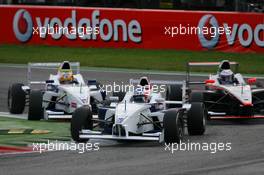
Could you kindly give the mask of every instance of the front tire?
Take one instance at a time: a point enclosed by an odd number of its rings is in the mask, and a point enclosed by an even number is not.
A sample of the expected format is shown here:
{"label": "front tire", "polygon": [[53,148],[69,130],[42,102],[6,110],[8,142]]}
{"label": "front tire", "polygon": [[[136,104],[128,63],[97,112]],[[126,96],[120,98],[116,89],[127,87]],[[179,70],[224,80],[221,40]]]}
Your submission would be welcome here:
{"label": "front tire", "polygon": [[30,92],[29,99],[29,103],[28,116],[28,120],[40,120],[44,118],[44,111],[42,106],[43,96],[42,91],[38,90],[33,90]]}
{"label": "front tire", "polygon": [[23,92],[22,86],[24,86],[24,85],[20,83],[16,83],[9,87],[8,94],[8,99],[7,103],[8,107],[10,113],[15,114],[19,114],[23,113],[25,107],[26,99],[26,94],[24,90]]}
{"label": "front tire", "polygon": [[206,127],[206,119],[205,121],[206,111],[203,103],[198,103],[196,102],[191,104],[191,108],[188,112],[187,119],[187,125],[189,135],[203,135],[205,131]]}
{"label": "front tire", "polygon": [[180,143],[180,142],[183,138],[184,132],[183,117],[182,112],[174,110],[170,110],[165,113],[163,121],[164,133],[164,141],[166,144],[173,143]]}
{"label": "front tire", "polygon": [[90,108],[84,106],[75,110],[75,111],[72,116],[71,123],[71,135],[73,140],[77,142],[86,142],[90,140],[88,139],[81,139],[79,136],[81,130],[84,129],[88,129],[92,130],[93,128],[92,113],[90,109]]}

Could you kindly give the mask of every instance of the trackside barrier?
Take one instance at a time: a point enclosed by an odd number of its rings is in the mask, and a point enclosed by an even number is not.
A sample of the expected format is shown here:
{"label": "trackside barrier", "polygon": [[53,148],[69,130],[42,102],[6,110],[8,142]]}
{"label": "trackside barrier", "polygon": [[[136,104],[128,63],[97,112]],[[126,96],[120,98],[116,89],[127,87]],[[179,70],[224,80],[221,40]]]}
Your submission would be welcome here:
{"label": "trackside barrier", "polygon": [[0,44],[18,44],[41,45],[83,47],[139,48],[150,49],[166,49],[189,50],[199,51],[214,50],[228,52],[253,52],[264,53],[264,13],[258,13],[218,12],[203,11],[188,11],[156,10],[132,9],[90,8],[78,7],[22,6],[18,6],[0,5],[0,35]]}

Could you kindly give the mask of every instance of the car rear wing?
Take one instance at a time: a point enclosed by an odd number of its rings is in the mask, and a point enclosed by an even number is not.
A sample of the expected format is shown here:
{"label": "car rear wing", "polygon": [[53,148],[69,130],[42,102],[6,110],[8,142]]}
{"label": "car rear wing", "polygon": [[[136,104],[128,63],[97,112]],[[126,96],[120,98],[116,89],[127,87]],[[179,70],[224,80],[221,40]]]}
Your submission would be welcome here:
{"label": "car rear wing", "polygon": [[[188,62],[187,65],[186,82],[187,86],[192,85],[200,84],[204,84],[204,82],[195,82],[190,81],[190,72],[192,67],[209,67],[218,66],[222,63],[220,62]],[[230,62],[229,63],[231,66],[235,66],[235,68],[234,72],[238,72],[238,68],[239,64],[238,62]]]}
{"label": "car rear wing", "polygon": [[[149,82],[150,84],[161,85],[171,85],[176,84],[181,85],[185,83],[185,81],[175,81],[161,80],[150,80]],[[140,79],[130,79],[129,82],[131,84],[138,84],[140,83]]]}
{"label": "car rear wing", "polygon": [[[46,81],[32,81],[32,69],[58,69],[62,63],[60,62],[61,63],[55,62],[51,62],[49,63],[28,63],[28,67],[27,78],[28,84],[29,86],[35,84],[39,85],[46,84]],[[75,71],[76,74],[79,74],[80,72],[80,63],[78,62],[70,62],[70,65],[73,71]]]}
{"label": "car rear wing", "polygon": [[[188,62],[188,64],[187,62],[188,66],[193,66],[191,67],[198,66],[218,66],[222,63],[220,62]],[[231,66],[232,65],[240,65],[236,62],[229,62]]]}

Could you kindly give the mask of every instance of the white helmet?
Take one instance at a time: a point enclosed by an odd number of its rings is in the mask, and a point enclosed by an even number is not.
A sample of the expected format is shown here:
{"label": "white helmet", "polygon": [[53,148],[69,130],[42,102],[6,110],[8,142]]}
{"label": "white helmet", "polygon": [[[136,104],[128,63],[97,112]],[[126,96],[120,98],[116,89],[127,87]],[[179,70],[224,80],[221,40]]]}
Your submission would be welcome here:
{"label": "white helmet", "polygon": [[233,74],[232,70],[228,69],[224,70],[222,70],[219,75],[220,78],[222,82],[228,83],[232,83],[234,80],[234,72]]}

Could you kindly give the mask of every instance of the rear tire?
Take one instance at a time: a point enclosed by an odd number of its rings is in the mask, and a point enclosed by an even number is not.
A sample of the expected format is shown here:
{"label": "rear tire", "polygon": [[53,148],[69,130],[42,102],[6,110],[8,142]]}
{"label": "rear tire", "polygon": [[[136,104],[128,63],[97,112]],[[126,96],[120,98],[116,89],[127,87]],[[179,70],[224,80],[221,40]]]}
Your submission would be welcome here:
{"label": "rear tire", "polygon": [[203,135],[205,131],[206,127],[206,119],[205,121],[206,111],[203,103],[198,103],[196,102],[191,104],[191,108],[188,112],[187,123],[188,127],[187,125],[189,135]]}
{"label": "rear tire", "polygon": [[8,94],[8,99],[7,103],[8,107],[10,113],[15,114],[19,114],[23,113],[25,107],[26,99],[26,94],[24,90],[23,92],[22,86],[24,86],[24,85],[20,83],[16,83],[9,87]]}
{"label": "rear tire", "polygon": [[182,140],[184,133],[184,129],[182,112],[174,110],[170,110],[165,113],[163,121],[164,133],[164,141],[166,144],[173,143],[180,143],[181,139]]}
{"label": "rear tire", "polygon": [[191,103],[196,102],[198,102],[203,103],[204,101],[203,92],[192,92],[191,94],[190,101]]}
{"label": "rear tire", "polygon": [[88,139],[81,139],[79,136],[81,130],[84,129],[88,129],[92,130],[93,128],[92,113],[90,109],[90,108],[84,106],[75,110],[75,111],[72,116],[71,123],[71,135],[73,140],[77,142],[86,142],[90,140]]}
{"label": "rear tire", "polygon": [[[182,101],[182,85],[171,85],[167,87],[166,94],[166,100],[171,101]],[[168,104],[168,108],[172,108],[181,107],[181,105],[177,104]]]}
{"label": "rear tire", "polygon": [[262,82],[258,81],[256,83],[256,87],[259,88],[263,88],[264,86],[264,84]]}
{"label": "rear tire", "polygon": [[39,120],[44,118],[44,111],[42,106],[43,96],[42,91],[38,90],[33,90],[30,92],[29,99],[29,103],[28,116],[28,120]]}
{"label": "rear tire", "polygon": [[264,100],[264,89],[263,91],[259,91],[252,94],[252,100],[254,108],[254,114],[262,114],[263,116],[264,112],[264,104],[262,103],[257,103],[260,101]]}
{"label": "rear tire", "polygon": [[[206,106],[204,102],[205,98],[204,96],[205,96],[203,92],[192,92],[190,98],[190,103],[203,103],[205,108],[206,108]],[[208,114],[206,112],[205,117],[207,120],[210,120],[210,118]]]}

